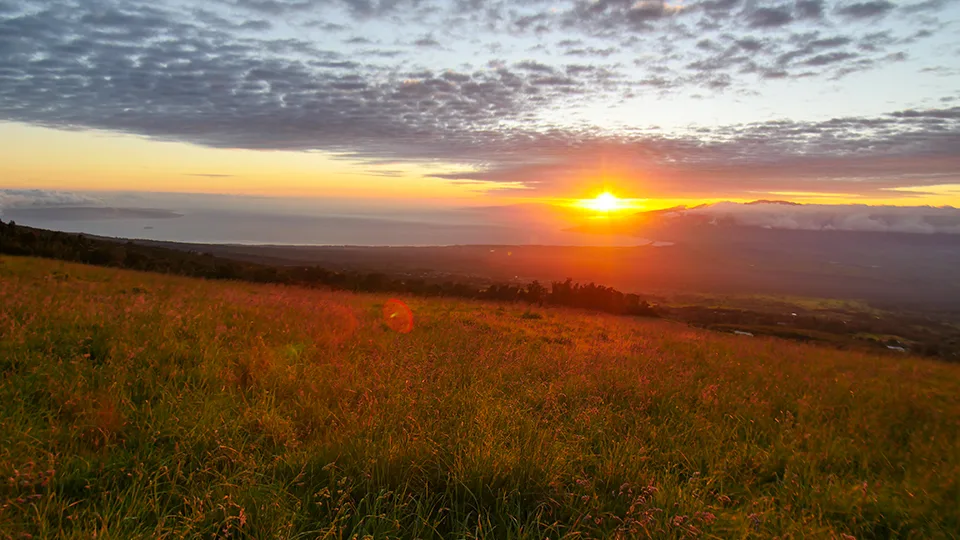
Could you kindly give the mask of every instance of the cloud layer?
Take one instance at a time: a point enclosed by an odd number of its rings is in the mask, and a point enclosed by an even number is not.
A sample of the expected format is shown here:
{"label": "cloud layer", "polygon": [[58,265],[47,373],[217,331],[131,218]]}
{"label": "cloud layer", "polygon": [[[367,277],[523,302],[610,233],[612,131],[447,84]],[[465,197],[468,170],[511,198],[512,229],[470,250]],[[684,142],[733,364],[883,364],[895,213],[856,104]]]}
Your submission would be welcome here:
{"label": "cloud layer", "polygon": [[685,217],[699,217],[714,225],[725,224],[775,229],[828,231],[894,232],[924,234],[960,234],[960,209],[949,207],[939,208],[919,206],[915,207],[852,205],[793,205],[773,203],[756,203],[744,204],[724,202],[698,208],[679,210],[670,214],[671,219],[681,219]]}
{"label": "cloud layer", "polygon": [[0,119],[67,129],[100,129],[216,147],[276,150],[328,151],[371,162],[436,161],[463,164],[463,173],[444,176],[449,180],[519,183],[542,192],[560,192],[600,167],[614,169],[630,186],[644,179],[645,195],[722,194],[795,190],[882,194],[886,188],[952,183],[960,170],[960,109],[948,94],[938,106],[896,107],[868,116],[780,119],[666,130],[643,124],[642,111],[627,126],[582,120],[583,111],[598,103],[634,111],[638,100],[684,94],[692,99],[723,95],[750,97],[772,83],[816,79],[824,85],[907,61],[912,49],[937,36],[950,35],[951,23],[937,14],[953,13],[953,1],[932,0],[910,3],[799,0],[795,2],[721,0],[675,3],[659,0],[576,0],[523,2],[458,0],[225,0],[198,5],[176,1],[50,0],[15,3],[0,0]]}
{"label": "cloud layer", "polygon": [[50,190],[33,189],[29,190],[7,189],[0,189],[0,217],[5,209],[44,208],[71,206],[97,206],[102,204],[100,199],[81,193]]}

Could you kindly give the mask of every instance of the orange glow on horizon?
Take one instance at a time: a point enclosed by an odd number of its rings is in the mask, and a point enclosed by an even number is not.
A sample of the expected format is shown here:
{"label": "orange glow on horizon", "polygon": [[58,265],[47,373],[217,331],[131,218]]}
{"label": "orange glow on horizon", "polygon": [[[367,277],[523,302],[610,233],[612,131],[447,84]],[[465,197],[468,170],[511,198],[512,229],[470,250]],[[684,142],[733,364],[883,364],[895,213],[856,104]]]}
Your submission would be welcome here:
{"label": "orange glow on horizon", "polygon": [[621,208],[621,203],[620,199],[611,193],[605,192],[599,195],[594,199],[585,202],[586,206],[596,211],[605,212],[610,212]]}
{"label": "orange glow on horizon", "polygon": [[647,208],[647,199],[635,199],[621,198],[609,191],[603,191],[593,198],[558,201],[554,203],[563,206],[568,206],[591,211],[600,214],[608,214],[631,210],[634,211],[641,211]]}
{"label": "orange glow on horizon", "polygon": [[[97,131],[67,131],[0,121],[0,145],[7,150],[0,162],[0,189],[42,189],[91,192],[119,191],[197,193],[306,198],[332,198],[386,201],[404,205],[458,208],[519,204],[537,206],[544,215],[561,215],[566,219],[618,219],[639,212],[728,201],[749,202],[759,199],[778,199],[805,204],[836,204],[960,206],[960,182],[946,177],[941,185],[902,186],[864,193],[787,190],[754,191],[704,192],[676,193],[664,188],[667,182],[655,169],[640,171],[608,164],[583,172],[581,177],[559,179],[557,185],[526,181],[450,179],[479,169],[468,163],[426,162],[398,162],[369,163],[333,153],[224,149]],[[640,192],[649,198],[634,198]]]}
{"label": "orange glow on horizon", "polygon": [[44,189],[93,192],[127,191],[225,194],[283,197],[327,197],[408,201],[429,201],[433,204],[463,205],[480,204],[484,195],[494,191],[511,191],[521,187],[512,182],[448,181],[435,175],[459,171],[463,166],[445,163],[409,163],[369,164],[332,153],[288,151],[263,151],[211,148],[180,142],[152,140],[138,136],[88,131],[65,131],[0,121],[0,145],[8,150],[0,164],[0,189]]}

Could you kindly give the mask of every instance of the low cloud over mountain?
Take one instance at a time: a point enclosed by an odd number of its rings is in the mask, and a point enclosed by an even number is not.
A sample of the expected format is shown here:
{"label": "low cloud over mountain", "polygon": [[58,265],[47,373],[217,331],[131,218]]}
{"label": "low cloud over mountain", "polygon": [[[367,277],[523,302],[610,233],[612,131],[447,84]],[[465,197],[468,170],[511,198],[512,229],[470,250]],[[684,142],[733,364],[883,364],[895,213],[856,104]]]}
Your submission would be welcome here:
{"label": "low cloud over mountain", "polygon": [[960,209],[952,207],[932,207],[922,206],[910,207],[888,206],[808,204],[803,205],[775,202],[742,203],[722,202],[693,208],[679,208],[659,213],[665,223],[695,222],[704,225],[719,226],[730,225],[792,230],[884,232],[935,234],[960,234]]}
{"label": "low cloud over mountain", "polygon": [[31,189],[0,189],[0,217],[6,209],[44,208],[71,206],[97,206],[102,205],[101,200],[88,194],[53,190]]}

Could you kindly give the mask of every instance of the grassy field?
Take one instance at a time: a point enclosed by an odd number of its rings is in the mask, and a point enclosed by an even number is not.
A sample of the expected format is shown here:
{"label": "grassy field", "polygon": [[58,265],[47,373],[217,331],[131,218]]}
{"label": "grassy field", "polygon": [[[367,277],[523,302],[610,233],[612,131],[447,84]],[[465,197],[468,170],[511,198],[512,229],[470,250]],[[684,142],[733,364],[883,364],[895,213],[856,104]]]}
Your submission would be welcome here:
{"label": "grassy field", "polygon": [[383,316],[388,297],[179,278],[4,256],[0,260],[0,538],[352,538],[595,538],[599,537],[814,538],[957,538],[960,520],[960,366],[896,355],[839,351],[769,338],[753,338],[700,331],[670,322],[487,303],[403,298],[414,314],[412,332],[396,332],[397,320]]}

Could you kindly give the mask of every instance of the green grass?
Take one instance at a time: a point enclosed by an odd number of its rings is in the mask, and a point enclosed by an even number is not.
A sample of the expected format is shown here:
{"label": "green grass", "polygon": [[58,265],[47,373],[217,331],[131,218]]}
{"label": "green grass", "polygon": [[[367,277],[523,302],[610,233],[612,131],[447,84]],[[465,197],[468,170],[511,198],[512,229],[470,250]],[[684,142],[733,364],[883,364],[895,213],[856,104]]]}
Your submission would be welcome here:
{"label": "green grass", "polygon": [[702,331],[669,322],[487,303],[403,298],[416,316],[412,332],[396,333],[382,318],[386,297],[178,278],[2,256],[0,279],[0,538],[53,538],[318,538],[382,537],[527,538],[648,537],[765,538],[775,537],[948,538],[960,529],[960,366],[909,357],[838,350],[761,337],[746,338]]}
{"label": "green grass", "polygon": [[769,325],[729,324],[715,324],[708,326],[710,330],[732,333],[736,331],[748,332],[756,336],[769,336],[804,341],[815,341],[825,344],[832,344],[836,346],[850,345],[850,341],[847,337],[827,332],[822,332],[813,330]]}
{"label": "green grass", "polygon": [[779,296],[764,295],[683,293],[661,293],[669,299],[672,306],[709,306],[715,309],[741,309],[766,312],[788,313],[792,311],[811,312],[855,313],[882,316],[888,316],[888,312],[874,307],[863,301],[846,299],[834,299],[792,296],[785,295]]}

